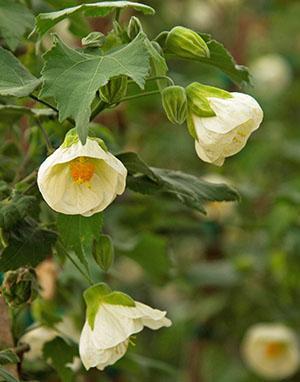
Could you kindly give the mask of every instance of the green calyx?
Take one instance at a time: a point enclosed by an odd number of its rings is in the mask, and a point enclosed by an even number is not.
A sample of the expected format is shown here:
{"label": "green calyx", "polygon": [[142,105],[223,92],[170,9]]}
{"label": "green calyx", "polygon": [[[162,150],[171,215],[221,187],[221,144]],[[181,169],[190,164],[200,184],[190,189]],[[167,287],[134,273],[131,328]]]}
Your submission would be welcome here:
{"label": "green calyx", "polygon": [[[66,148],[70,147],[74,144],[77,144],[79,141],[79,137],[76,128],[73,128],[69,130],[65,136],[65,138],[61,146],[62,148]],[[105,143],[101,138],[90,136],[88,136],[88,139],[93,140],[95,140],[103,150],[107,152],[109,150],[108,149]]]}
{"label": "green calyx", "polygon": [[104,44],[105,40],[105,36],[104,34],[100,32],[95,31],[90,33],[86,36],[87,37],[82,38],[81,42],[84,47],[91,48],[101,47]]}
{"label": "green calyx", "polygon": [[188,100],[189,110],[192,114],[196,114],[199,117],[212,117],[216,115],[210,104],[208,98],[210,97],[227,99],[232,97],[230,93],[222,89],[204,85],[196,82],[195,82],[186,87],[186,92]]}
{"label": "green calyx", "polygon": [[86,317],[87,315],[87,320],[92,330],[94,329],[95,317],[101,307],[103,303],[114,305],[118,305],[130,307],[135,307],[135,303],[133,299],[129,296],[121,292],[115,291],[114,293],[111,289],[107,284],[103,283],[98,283],[85,290],[83,296],[87,306]]}
{"label": "green calyx", "polygon": [[175,54],[176,56],[181,58],[188,59],[196,60],[200,58],[210,57],[210,53],[208,48],[205,42],[199,34],[190,29],[180,26],[176,26],[169,32],[167,37],[165,41],[164,47],[167,53]]}
{"label": "green calyx", "polygon": [[126,95],[127,91],[127,85],[128,81],[126,76],[119,76],[110,79],[107,84],[100,88],[100,98],[105,102],[109,104],[115,104],[119,102]]}
{"label": "green calyx", "polygon": [[163,90],[161,94],[162,98],[162,104],[166,114],[171,123],[178,124],[182,124],[186,120],[187,114],[187,98],[186,93],[184,88],[179,86],[169,86]]}

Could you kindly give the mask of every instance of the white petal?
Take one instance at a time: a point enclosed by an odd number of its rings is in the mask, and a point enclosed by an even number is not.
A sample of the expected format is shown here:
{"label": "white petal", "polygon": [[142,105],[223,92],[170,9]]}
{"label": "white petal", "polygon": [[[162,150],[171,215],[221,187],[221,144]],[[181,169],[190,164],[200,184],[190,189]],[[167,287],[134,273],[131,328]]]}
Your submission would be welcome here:
{"label": "white petal", "polygon": [[226,134],[240,125],[245,123],[251,120],[251,131],[257,130],[263,118],[263,112],[256,100],[252,97],[246,94],[240,93],[231,93],[232,97],[228,99],[216,98],[209,98],[210,105],[217,115],[214,117],[200,118],[204,128],[210,131],[220,134]]}
{"label": "white petal", "polygon": [[100,370],[102,370],[107,366],[113,364],[125,354],[127,350],[129,341],[127,339],[123,342],[118,344],[114,347],[106,349],[100,349],[96,348],[92,339],[92,331],[88,323],[86,322],[83,328],[82,333],[80,338],[79,349],[80,356],[83,364],[87,370],[92,367],[96,367]]}
{"label": "white petal", "polygon": [[92,338],[95,345],[98,349],[106,349],[111,348],[115,346],[129,338],[132,334],[140,332],[143,328],[142,320],[134,320],[130,318],[118,314],[118,309],[110,309],[112,305],[108,304],[102,304],[96,316],[94,326]]}

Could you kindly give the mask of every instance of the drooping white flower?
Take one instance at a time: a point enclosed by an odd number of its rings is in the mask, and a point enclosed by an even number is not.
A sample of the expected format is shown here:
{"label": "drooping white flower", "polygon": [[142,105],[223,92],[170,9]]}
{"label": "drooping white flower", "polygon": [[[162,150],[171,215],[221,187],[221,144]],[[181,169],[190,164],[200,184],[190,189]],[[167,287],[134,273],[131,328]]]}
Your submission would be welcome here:
{"label": "drooping white flower", "polygon": [[100,145],[99,140],[94,138],[88,138],[85,145],[82,145],[77,136],[71,133],[66,138],[64,144],[60,147],[43,162],[39,169],[37,181],[39,189],[48,205],[54,210],[66,214],[80,214],[84,216],[90,216],[105,209],[116,197],[124,192],[126,181],[127,171],[123,164],[115,157]]}
{"label": "drooping white flower", "polygon": [[269,380],[280,380],[291,376],[298,370],[300,361],[300,353],[297,339],[295,333],[289,328],[281,324],[257,324],[249,329],[245,336],[242,345],[242,353],[246,364],[259,375]]}
{"label": "drooping white flower", "polygon": [[120,292],[112,292],[105,284],[101,283],[87,289],[84,295],[87,305],[87,317],[81,334],[80,341],[79,351],[82,362],[86,369],[95,367],[102,371],[106,366],[111,365],[125,355],[130,341],[130,336],[141,331],[145,326],[151,329],[156,330],[164,326],[171,326],[171,321],[166,317],[166,312],[155,309],[139,302],[134,301],[128,296]]}
{"label": "drooping white flower", "polygon": [[194,83],[187,88],[189,103],[189,128],[193,133],[195,140],[195,147],[197,154],[203,161],[220,166],[224,164],[225,158],[233,155],[237,153],[245,146],[250,135],[254,131],[260,126],[263,118],[263,111],[255,99],[246,94],[234,92],[229,93],[222,90]]}

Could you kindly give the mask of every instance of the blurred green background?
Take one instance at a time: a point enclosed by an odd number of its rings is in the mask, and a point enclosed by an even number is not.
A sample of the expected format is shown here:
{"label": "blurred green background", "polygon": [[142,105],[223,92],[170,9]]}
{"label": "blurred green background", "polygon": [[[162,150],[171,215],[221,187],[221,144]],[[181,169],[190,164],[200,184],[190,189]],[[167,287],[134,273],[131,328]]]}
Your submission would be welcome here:
{"label": "blurred green background", "polygon": [[[213,180],[223,179],[241,192],[241,203],[216,203],[208,205],[208,215],[204,216],[187,209],[174,202],[140,195],[129,192],[109,208],[105,215],[105,231],[112,236],[116,251],[115,265],[106,277],[95,269],[94,278],[108,280],[113,287],[128,293],[136,299],[167,311],[174,325],[155,333],[146,330],[136,338],[136,344],[121,361],[103,373],[92,371],[85,377],[78,377],[81,381],[122,382],[263,382],[246,368],[240,356],[240,343],[248,327],[258,322],[283,322],[295,329],[300,338],[300,223],[299,214],[300,192],[300,106],[300,2],[289,0],[147,0],[143,2],[156,8],[156,17],[142,17],[144,30],[153,38],[162,30],[168,30],[175,25],[182,25],[200,32],[210,33],[225,45],[239,63],[250,67],[253,85],[241,89],[258,99],[265,113],[264,122],[258,131],[253,134],[243,151],[227,159],[222,169],[201,162],[196,155],[193,142],[184,125],[175,127],[169,123],[162,109],[160,98],[156,96],[130,102],[100,116],[94,127],[99,130],[113,151],[135,151],[150,165],[165,168],[179,169]],[[64,272],[59,273],[55,297],[51,302],[57,311],[66,312],[76,318],[79,329],[84,317],[80,293],[85,286],[74,268],[67,261]],[[197,81],[235,91],[239,89],[221,72],[201,64],[175,61],[170,63],[170,76],[181,86]],[[68,26],[80,36],[87,35],[89,28],[106,32],[110,26],[110,19],[90,19],[87,25],[78,20],[58,31],[67,42],[78,46],[80,42],[66,30]],[[75,5],[74,1],[31,1],[35,13]],[[18,55],[33,72],[37,69],[33,44]],[[29,378],[46,381],[57,381],[48,371],[35,371],[31,364],[25,369]],[[57,126],[53,121],[45,125],[54,143],[58,146]],[[34,168],[43,156],[37,153],[37,163],[28,163]],[[131,13],[124,13],[122,20],[126,23]],[[300,372],[289,381],[300,381]]]}

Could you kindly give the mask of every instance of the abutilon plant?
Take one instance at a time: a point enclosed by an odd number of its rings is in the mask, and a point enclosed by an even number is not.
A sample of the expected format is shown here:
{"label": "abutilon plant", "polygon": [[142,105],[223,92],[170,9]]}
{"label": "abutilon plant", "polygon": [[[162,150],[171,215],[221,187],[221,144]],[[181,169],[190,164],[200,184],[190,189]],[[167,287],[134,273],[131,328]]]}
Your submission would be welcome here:
{"label": "abutilon plant", "polygon": [[[1,167],[0,239],[1,243],[0,270],[5,276],[1,294],[12,311],[13,342],[7,344],[7,359],[0,351],[0,377],[11,382],[29,375],[36,380],[38,373],[34,368],[27,374],[26,363],[39,359],[41,370],[46,373],[45,362],[54,369],[62,381],[71,382],[78,374],[86,374],[90,368],[104,369],[112,366],[121,373],[135,368],[130,364],[139,363],[146,369],[163,369],[172,376],[172,368],[162,367],[161,363],[147,358],[147,351],[163,336],[171,336],[181,314],[167,314],[167,307],[160,300],[147,294],[147,288],[180,278],[175,259],[159,254],[168,247],[162,238],[166,231],[163,221],[153,229],[151,200],[177,220],[177,212],[187,214],[197,219],[211,203],[240,201],[239,192],[223,182],[215,183],[177,169],[159,168],[146,164],[136,153],[136,143],[132,137],[103,125],[126,104],[143,99],[162,103],[159,109],[165,125],[179,125],[170,130],[170,137],[182,132],[189,143],[187,150],[195,151],[203,162],[223,166],[225,159],[241,151],[252,134],[262,124],[263,112],[255,98],[241,92],[232,92],[203,83],[182,81],[169,70],[169,63],[179,59],[181,72],[186,71],[185,63],[190,62],[201,71],[205,64],[222,71],[238,88],[250,80],[247,67],[237,65],[225,47],[210,36],[179,25],[153,36],[147,35],[140,14],[154,17],[155,11],[151,6],[131,1],[86,2],[68,8],[65,1],[0,1],[0,117],[9,121],[5,126],[9,138],[6,149],[10,150],[10,136],[19,144],[24,153]],[[277,351],[282,362],[289,357],[290,367],[277,368],[283,377],[293,372],[298,365],[295,355],[298,351],[291,335],[281,327],[269,341],[268,332],[260,329],[264,344],[256,344],[257,334],[245,339],[244,351],[246,363],[263,375],[271,375],[253,353],[257,347],[270,353],[268,363],[273,365]],[[43,293],[37,282],[34,269],[46,261],[56,262],[51,294]],[[137,262],[140,272],[150,272],[141,288],[120,283],[123,276],[134,277],[134,265],[122,269],[120,264],[126,255],[128,261]],[[112,30],[91,31],[90,17],[111,19]],[[58,23],[68,19],[69,32],[74,32],[74,45],[70,46],[59,32]],[[143,228],[138,224],[133,229],[134,235],[129,237],[136,214],[143,210]],[[168,143],[178,161],[184,147],[177,147],[170,138]],[[42,42],[52,31],[52,46],[46,52]],[[290,350],[285,352],[275,344],[285,340]],[[145,328],[156,330],[165,327],[163,331],[137,334]],[[157,161],[164,167],[164,153],[162,149]],[[67,328],[61,324],[67,316],[72,322]],[[147,341],[146,350],[141,351],[138,344]],[[5,15],[9,15],[18,27],[5,20]],[[143,127],[132,116],[137,131]],[[94,369],[89,380],[98,380]],[[150,257],[147,252],[148,244],[153,247]],[[47,288],[47,278],[43,279],[43,288]],[[110,373],[103,372],[103,382]],[[32,342],[32,352],[26,355]],[[25,322],[20,326],[20,316]],[[16,131],[17,123],[22,128]],[[4,367],[8,362],[12,368]]]}

